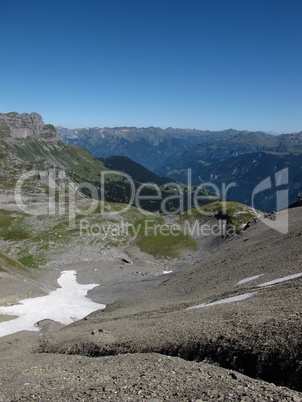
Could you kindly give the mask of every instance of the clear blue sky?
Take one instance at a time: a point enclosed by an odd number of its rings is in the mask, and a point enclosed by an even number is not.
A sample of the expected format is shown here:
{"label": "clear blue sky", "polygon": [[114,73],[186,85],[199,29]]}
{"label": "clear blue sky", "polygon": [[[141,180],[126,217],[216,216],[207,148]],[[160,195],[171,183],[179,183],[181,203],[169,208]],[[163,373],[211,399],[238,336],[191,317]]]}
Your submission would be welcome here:
{"label": "clear blue sky", "polygon": [[39,112],[46,122],[71,128],[81,127],[133,125],[208,129],[212,130],[230,128],[284,132],[302,131],[302,0],[297,0],[0,0],[0,27],[1,49],[0,78],[0,112]]}

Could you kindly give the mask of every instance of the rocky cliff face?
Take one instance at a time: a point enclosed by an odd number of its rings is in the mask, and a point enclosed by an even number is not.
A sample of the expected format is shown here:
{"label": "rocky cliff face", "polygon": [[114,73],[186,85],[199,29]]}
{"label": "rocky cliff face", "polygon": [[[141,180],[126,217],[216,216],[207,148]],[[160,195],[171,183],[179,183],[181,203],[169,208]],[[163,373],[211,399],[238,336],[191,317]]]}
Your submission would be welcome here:
{"label": "rocky cliff face", "polygon": [[58,138],[55,128],[51,125],[46,125],[43,121],[41,116],[37,113],[33,113],[29,114],[25,113],[21,114],[15,112],[11,112],[6,114],[0,114],[0,124],[1,132],[7,137],[15,139],[25,138],[30,137],[34,139],[57,140]]}
{"label": "rocky cliff face", "polygon": [[54,126],[45,124],[41,116],[37,113],[25,114],[19,114],[15,112],[5,114],[0,113],[0,189],[9,190],[14,189],[17,181],[24,172],[35,170],[42,184],[51,174],[51,169],[56,168],[57,180],[65,180],[65,173],[75,181],[81,182],[86,180],[88,174],[91,180],[95,180],[99,179],[98,174],[105,168],[101,161],[97,160],[86,150],[73,147],[65,144],[58,138],[56,130]]}

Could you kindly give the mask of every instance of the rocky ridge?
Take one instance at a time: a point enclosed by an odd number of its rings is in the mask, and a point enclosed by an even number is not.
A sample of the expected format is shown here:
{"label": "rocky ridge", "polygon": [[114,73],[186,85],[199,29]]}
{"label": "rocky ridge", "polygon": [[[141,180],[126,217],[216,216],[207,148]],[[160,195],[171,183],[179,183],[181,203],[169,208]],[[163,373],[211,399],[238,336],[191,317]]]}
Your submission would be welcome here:
{"label": "rocky ridge", "polygon": [[58,136],[55,127],[48,124],[46,126],[41,117],[38,113],[24,113],[20,114],[15,112],[11,112],[6,114],[0,113],[0,127],[2,131],[6,132],[6,136],[10,135],[9,136],[14,139],[26,138],[30,137],[34,139],[54,140],[58,140]]}

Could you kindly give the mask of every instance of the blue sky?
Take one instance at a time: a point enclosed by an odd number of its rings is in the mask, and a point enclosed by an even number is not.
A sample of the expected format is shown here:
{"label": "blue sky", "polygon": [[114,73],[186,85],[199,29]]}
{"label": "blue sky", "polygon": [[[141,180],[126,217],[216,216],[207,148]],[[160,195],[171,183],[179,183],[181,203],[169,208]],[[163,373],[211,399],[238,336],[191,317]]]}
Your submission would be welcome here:
{"label": "blue sky", "polygon": [[298,0],[58,0],[0,0],[1,61],[0,66],[0,112],[39,112],[46,122],[71,128],[101,126],[150,126],[190,128],[217,130],[228,128],[282,132],[302,131],[302,1]]}

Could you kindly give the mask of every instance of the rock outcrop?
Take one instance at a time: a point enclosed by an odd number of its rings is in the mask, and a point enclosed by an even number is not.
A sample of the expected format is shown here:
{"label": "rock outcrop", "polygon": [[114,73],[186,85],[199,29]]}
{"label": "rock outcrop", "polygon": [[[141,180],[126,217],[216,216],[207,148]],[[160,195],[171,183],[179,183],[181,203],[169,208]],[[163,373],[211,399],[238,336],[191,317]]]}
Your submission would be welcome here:
{"label": "rock outcrop", "polygon": [[88,151],[64,144],[58,137],[54,125],[45,124],[41,116],[37,113],[21,113],[11,112],[9,113],[0,113],[0,189],[11,187],[15,187],[17,181],[24,172],[36,171],[36,179],[40,178],[40,183],[49,185],[49,179],[52,175],[55,168],[56,182],[65,182],[67,176],[74,181],[82,182],[87,179],[87,172],[90,172],[91,180],[97,180],[99,172],[105,169],[102,162],[95,159]]}
{"label": "rock outcrop", "polygon": [[0,114],[0,123],[2,131],[6,137],[10,137],[14,139],[17,139],[30,137],[34,139],[53,140],[57,140],[58,138],[55,127],[44,123],[41,116],[37,113],[29,113],[31,114],[24,113],[20,114],[15,112],[11,112],[6,114]]}

